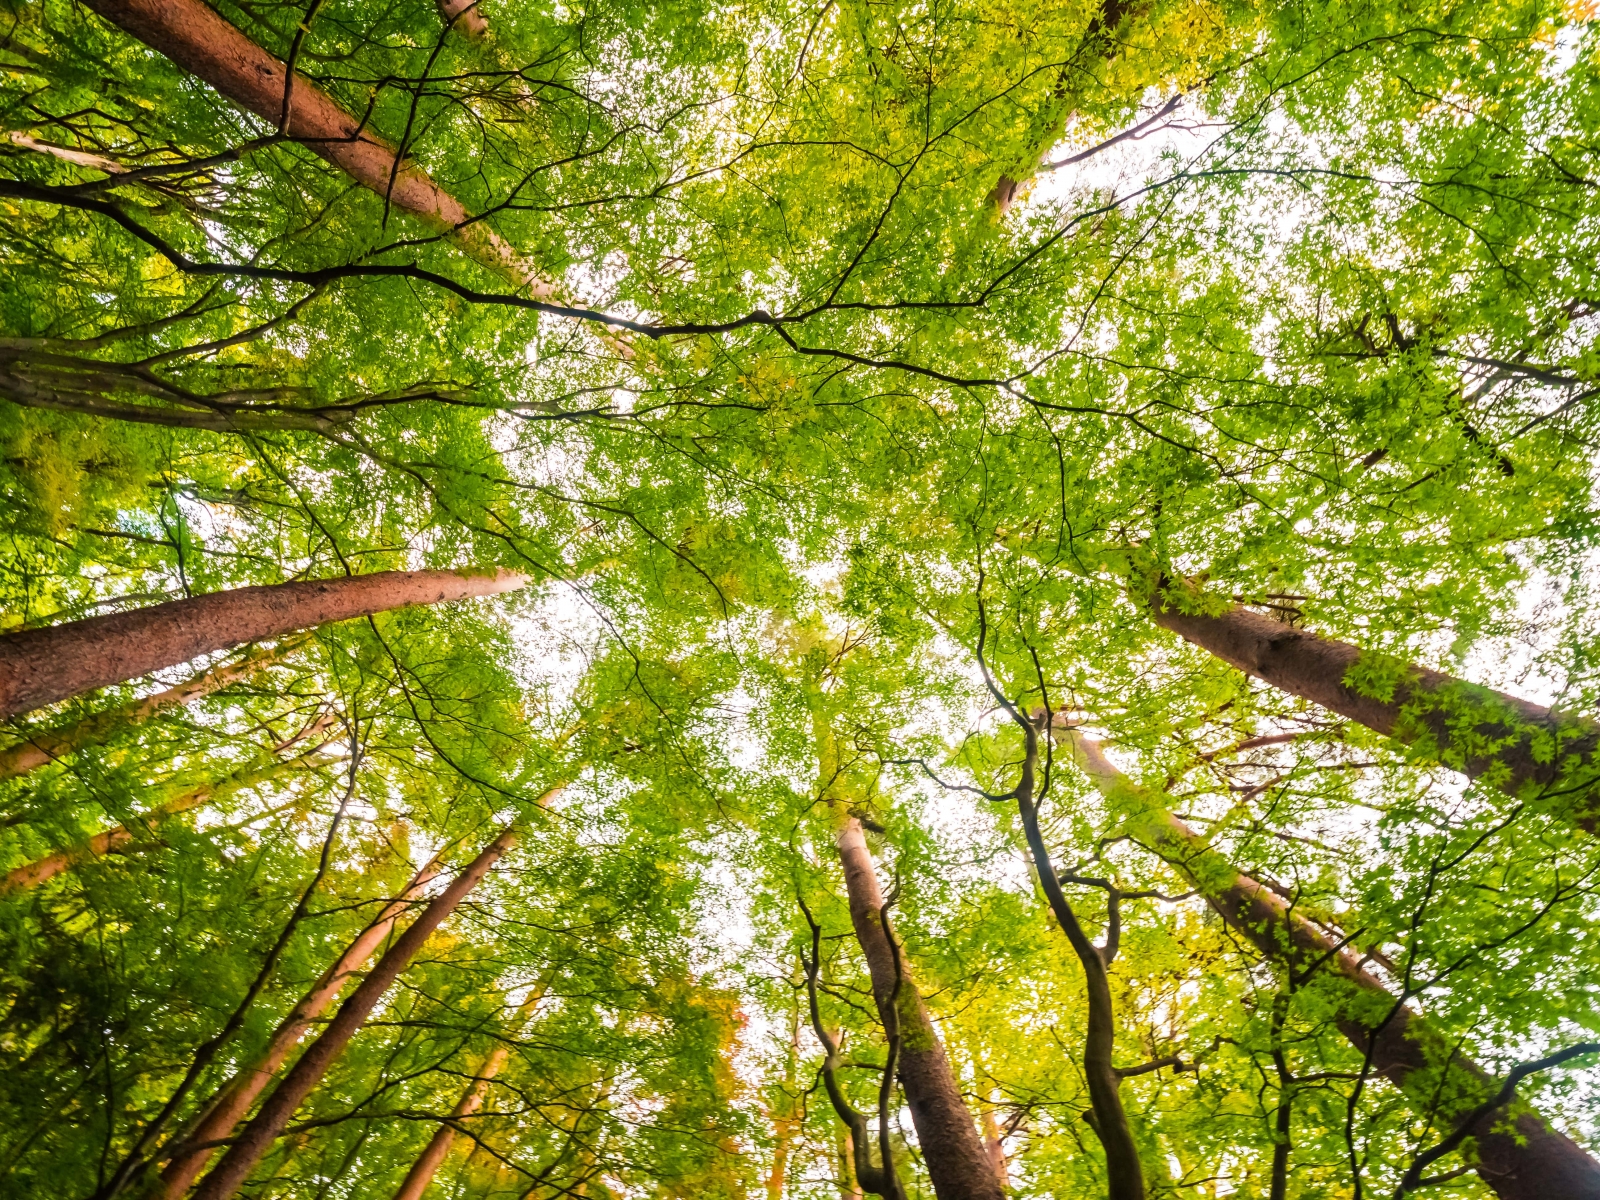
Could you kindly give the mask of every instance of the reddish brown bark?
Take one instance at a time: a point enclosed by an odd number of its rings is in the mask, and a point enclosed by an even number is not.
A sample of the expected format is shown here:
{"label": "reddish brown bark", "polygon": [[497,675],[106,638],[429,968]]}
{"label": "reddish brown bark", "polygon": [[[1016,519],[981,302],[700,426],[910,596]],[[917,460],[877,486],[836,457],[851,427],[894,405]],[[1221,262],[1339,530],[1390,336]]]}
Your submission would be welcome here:
{"label": "reddish brown bark", "polygon": [[488,32],[487,22],[482,14],[478,0],[437,0],[437,5],[442,19],[449,28],[471,40],[478,41],[484,39]]}
{"label": "reddish brown bark", "polygon": [[353,942],[282,1021],[259,1056],[241,1070],[219,1090],[182,1142],[192,1148],[173,1154],[148,1200],[180,1200],[211,1158],[217,1143],[228,1137],[313,1024],[325,1012],[352,977],[361,970],[386,939],[399,918],[440,871],[436,859],[422,867],[396,900],[385,906],[376,919]]}
{"label": "reddish brown bark", "polygon": [[1600,731],[1593,721],[1560,713],[1425,667],[1406,665],[1388,699],[1366,695],[1346,682],[1364,653],[1358,646],[1287,625],[1237,606],[1216,616],[1188,613],[1158,598],[1151,607],[1157,623],[1245,672],[1435,757],[1474,778],[1483,777],[1513,796],[1536,799],[1545,807],[1557,808],[1590,833],[1600,831],[1600,771],[1594,762]]}
{"label": "reddish brown bark", "polygon": [[796,1071],[798,1066],[801,1007],[799,981],[794,980],[795,989],[784,1069],[779,1095],[772,1108],[775,1144],[772,1167],[765,1181],[768,1200],[783,1200],[786,1184],[792,1144],[801,1124],[801,1111],[795,1100],[796,1088]]}
{"label": "reddish brown bark", "polygon": [[163,821],[240,790],[269,780],[288,771],[327,761],[314,752],[300,757],[242,771],[221,781],[183,792],[141,816],[135,828],[119,826],[96,835],[80,843],[53,853],[14,869],[0,881],[0,895],[8,895],[33,888],[66,871],[128,845]]}
{"label": "reddish brown bark", "polygon": [[[510,246],[416,165],[403,159],[396,169],[396,149],[344,110],[331,96],[296,72],[285,133],[434,230],[447,234],[475,260],[527,287],[534,298],[553,299],[557,286],[539,278]],[[204,81],[233,102],[277,128],[283,122],[287,64],[262,48],[200,0],[85,0],[92,10]]]}
{"label": "reddish brown bark", "polygon": [[286,1127],[293,1114],[364,1023],[376,1005],[432,934],[519,838],[515,826],[509,826],[484,849],[416,919],[395,942],[341,1007],[322,1033],[306,1049],[212,1171],[200,1183],[193,1200],[229,1200]]}
{"label": "reddish brown bark", "polygon": [[300,642],[296,641],[270,648],[257,648],[237,662],[221,665],[173,687],[126,705],[91,716],[65,728],[35,733],[27,740],[0,752],[0,780],[20,776],[83,748],[103,742],[120,730],[140,723],[168,708],[186,705],[247,678],[279,660]]}
{"label": "reddish brown bark", "polygon": [[839,825],[837,840],[854,930],[868,964],[875,1000],[887,1027],[897,1021],[901,1037],[899,1074],[927,1169],[938,1200],[1002,1200],[1003,1192],[951,1070],[945,1051],[911,976],[909,966],[884,927],[882,896],[859,819],[848,817]]}
{"label": "reddish brown bark", "polygon": [[[1229,865],[1180,819],[1154,803],[1147,808],[1143,836],[1162,854],[1190,876],[1215,911],[1265,956],[1296,971],[1332,972],[1348,985],[1337,1026],[1356,1048],[1370,1055],[1372,1070],[1388,1079],[1427,1112],[1436,1109],[1446,1122],[1490,1098],[1498,1088],[1488,1073],[1430,1030],[1426,1019],[1406,1005],[1396,1009],[1384,985],[1320,928],[1293,911],[1279,894]],[[1489,1115],[1474,1125],[1480,1176],[1501,1200],[1587,1200],[1600,1195],[1600,1164],[1531,1109],[1520,1107],[1507,1129],[1504,1109]],[[1107,791],[1134,786],[1104,758],[1096,742],[1072,733],[1077,760],[1096,785]]]}
{"label": "reddish brown bark", "polygon": [[983,1143],[993,1171],[1002,1188],[1008,1191],[1010,1187],[1008,1168],[1003,1140],[992,1108],[986,1106],[981,1113]]}
{"label": "reddish brown bark", "polygon": [[402,607],[490,595],[522,586],[527,577],[504,570],[478,572],[448,571],[390,571],[350,577],[240,588],[0,637],[0,719],[188,661],[199,655],[311,627]]}
{"label": "reddish brown bark", "polygon": [[[510,1057],[511,1045],[501,1041],[487,1056],[452,1112],[450,1122],[442,1124],[411,1168],[393,1200],[420,1200],[454,1143],[460,1121],[478,1111],[487,1093],[488,1087]],[[538,1005],[543,993],[543,986],[536,988],[519,1008],[516,1018],[523,1019]]]}

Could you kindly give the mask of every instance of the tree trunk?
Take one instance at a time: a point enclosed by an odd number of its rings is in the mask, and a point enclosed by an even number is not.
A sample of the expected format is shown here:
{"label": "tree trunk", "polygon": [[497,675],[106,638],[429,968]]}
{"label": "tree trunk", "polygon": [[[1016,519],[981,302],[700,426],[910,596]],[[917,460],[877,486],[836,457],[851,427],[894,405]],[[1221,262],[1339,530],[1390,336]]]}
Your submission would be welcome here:
{"label": "tree trunk", "polygon": [[794,990],[789,1033],[781,1091],[772,1115],[775,1141],[773,1163],[766,1180],[767,1200],[783,1200],[792,1145],[801,1123],[795,1088],[799,1051],[801,1000],[800,981],[791,979]]}
{"label": "tree trunk", "polygon": [[[1356,1048],[1370,1055],[1373,1070],[1390,1080],[1422,1109],[1450,1121],[1492,1096],[1498,1085],[1484,1069],[1458,1054],[1450,1041],[1434,1033],[1420,1014],[1403,1006],[1379,1029],[1380,1016],[1394,1008],[1386,988],[1356,957],[1291,908],[1280,895],[1231,866],[1182,821],[1150,798],[1145,798],[1142,837],[1189,876],[1226,923],[1254,943],[1264,956],[1300,972],[1319,966],[1334,972],[1351,987],[1336,1024]],[[1589,1200],[1600,1195],[1600,1164],[1531,1109],[1518,1105],[1508,1130],[1504,1108],[1483,1118],[1474,1126],[1480,1177],[1501,1200]],[[1098,744],[1068,729],[1066,738],[1080,766],[1103,793],[1134,792],[1134,785],[1103,757]]]}
{"label": "tree trunk", "polygon": [[286,1127],[294,1113],[363,1024],[377,1004],[442,921],[452,913],[495,864],[519,839],[515,824],[502,831],[407,928],[344,1003],[319,1037],[310,1044],[217,1165],[200,1183],[193,1200],[229,1200]]}
{"label": "tree trunk", "polygon": [[1001,1200],[1003,1193],[953,1075],[944,1050],[904,958],[884,928],[882,896],[859,819],[847,816],[837,830],[837,846],[844,873],[853,927],[869,967],[875,1000],[887,1026],[898,1020],[901,1042],[899,1074],[937,1200]]}
{"label": "tree trunk", "polygon": [[[397,150],[344,110],[332,97],[297,72],[290,100],[286,134],[429,227],[450,236],[471,258],[528,289],[537,300],[556,298],[559,286],[540,277],[509,245],[415,164],[397,158]],[[277,128],[284,123],[287,64],[260,47],[201,0],[85,0],[93,11],[215,88],[222,95]]]}
{"label": "tree trunk", "polygon": [[855,1153],[853,1136],[849,1128],[842,1124],[836,1126],[838,1138],[836,1153],[839,1163],[840,1174],[838,1180],[838,1189],[840,1200],[865,1200],[865,1194],[856,1177],[854,1169]]}
{"label": "tree trunk", "polygon": [[227,1139],[314,1022],[320,1018],[353,975],[361,970],[389,935],[398,919],[440,871],[436,858],[420,869],[397,899],[385,906],[374,921],[357,937],[278,1026],[260,1056],[240,1070],[212,1099],[167,1164],[148,1200],[180,1200],[209,1161],[218,1143]]}
{"label": "tree trunk", "polygon": [[1038,751],[1037,725],[1025,718],[1022,723],[1026,748],[1024,764],[1015,793],[1036,875],[1051,909],[1078,958],[1085,977],[1088,1018],[1084,1035],[1083,1065],[1094,1120],[1092,1126],[1105,1151],[1109,1200],[1144,1200],[1146,1193],[1142,1164],[1121,1097],[1122,1077],[1115,1065],[1115,1015],[1107,967],[1116,950],[1109,931],[1104,952],[1089,940],[1062,890],[1040,828],[1034,798]]}
{"label": "tree trunk", "polygon": [[280,660],[301,642],[297,640],[269,648],[256,648],[237,662],[221,665],[176,686],[126,705],[93,715],[64,728],[32,734],[27,740],[0,752],[0,780],[20,776],[83,748],[103,742],[124,728],[141,723],[167,708],[186,705],[247,678]]}
{"label": "tree trunk", "polygon": [[36,887],[70,869],[124,847],[162,821],[248,787],[267,781],[291,770],[309,767],[336,760],[320,757],[319,749],[299,757],[241,771],[220,781],[183,792],[141,816],[135,828],[120,826],[93,836],[85,841],[45,856],[12,870],[0,882],[0,896],[7,896]]}
{"label": "tree trunk", "polygon": [[1600,739],[1600,728],[1585,718],[1566,715],[1424,667],[1404,665],[1389,699],[1365,695],[1346,682],[1364,652],[1351,644],[1292,627],[1235,605],[1220,615],[1186,613],[1157,597],[1150,607],[1157,623],[1256,678],[1349,718],[1475,777],[1484,776],[1507,793],[1561,811],[1590,833],[1600,831],[1600,771],[1592,761]]}
{"label": "tree trunk", "polygon": [[[503,1067],[511,1052],[511,1046],[503,1041],[496,1045],[484,1061],[452,1112],[450,1122],[441,1124],[395,1194],[394,1200],[420,1200],[448,1154],[457,1135],[457,1126],[460,1121],[478,1111],[482,1104],[490,1084]],[[519,1008],[514,1019],[518,1026],[537,1007],[545,992],[542,984],[533,989],[529,996]]]}
{"label": "tree trunk", "polygon": [[111,614],[0,636],[0,720],[98,688],[129,680],[212,652],[310,627],[410,605],[427,604],[495,594],[521,586],[527,576],[501,569],[493,571],[388,571],[356,576],[241,588],[158,604],[126,613]]}
{"label": "tree trunk", "polygon": [[488,35],[488,26],[477,0],[436,0],[441,18],[450,29],[473,41],[482,41]]}
{"label": "tree trunk", "polygon": [[1004,1145],[993,1108],[985,1106],[982,1111],[982,1122],[983,1144],[992,1169],[1003,1190],[1009,1191],[1010,1183]]}

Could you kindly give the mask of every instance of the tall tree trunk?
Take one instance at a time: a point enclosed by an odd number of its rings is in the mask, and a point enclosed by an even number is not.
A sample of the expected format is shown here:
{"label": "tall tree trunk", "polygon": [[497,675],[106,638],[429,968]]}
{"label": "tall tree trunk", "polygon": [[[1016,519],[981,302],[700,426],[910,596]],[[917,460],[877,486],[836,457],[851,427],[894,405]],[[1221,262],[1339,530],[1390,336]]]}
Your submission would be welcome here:
{"label": "tall tree trunk", "polygon": [[[1364,653],[1358,646],[1292,627],[1235,605],[1217,616],[1186,612],[1158,596],[1150,607],[1157,623],[1245,672],[1435,757],[1474,778],[1483,776],[1514,797],[1536,799],[1543,807],[1558,809],[1590,833],[1600,831],[1600,768],[1592,761],[1600,740],[1600,727],[1585,718],[1563,714],[1422,666],[1407,665],[1397,674],[1381,672],[1395,683],[1388,699],[1363,694],[1347,682]],[[1382,660],[1368,659],[1381,669]]]}
{"label": "tall tree trunk", "polygon": [[[1121,1097],[1122,1077],[1114,1062],[1116,1023],[1107,967],[1115,954],[1114,923],[1109,926],[1104,949],[1095,946],[1084,931],[1062,889],[1041,831],[1034,799],[1039,752],[1037,723],[1016,713],[1025,737],[1025,760],[1015,793],[1036,874],[1052,911],[1077,956],[1085,976],[1088,1016],[1084,1039],[1083,1067],[1090,1097],[1093,1127],[1105,1151],[1109,1200],[1144,1200],[1145,1188],[1143,1167]],[[1113,906],[1118,902],[1114,893],[1109,902]]]}
{"label": "tall tree trunk", "polygon": [[773,1112],[775,1146],[772,1166],[766,1181],[767,1200],[783,1200],[792,1144],[801,1124],[797,1109],[795,1084],[799,1053],[801,1002],[800,980],[792,980],[793,1000],[781,1091]]}
{"label": "tall tree trunk", "polygon": [[0,780],[20,776],[83,748],[103,742],[121,730],[149,719],[165,709],[185,705],[243,680],[280,660],[291,650],[303,643],[296,639],[276,646],[253,649],[237,662],[220,665],[178,685],[126,705],[93,715],[63,728],[31,734],[27,740],[0,751]]}
{"label": "tall tree trunk", "polygon": [[133,827],[122,825],[93,836],[73,846],[57,851],[12,870],[0,882],[0,897],[31,889],[70,869],[125,847],[163,821],[243,789],[267,781],[292,770],[306,768],[337,760],[321,756],[320,748],[299,757],[241,771],[220,781],[183,792],[140,816]]}
{"label": "tall tree trunk", "polygon": [[[1452,1121],[1495,1094],[1498,1085],[1484,1069],[1459,1054],[1451,1041],[1435,1033],[1421,1015],[1403,1006],[1380,1028],[1374,1015],[1394,1008],[1387,989],[1355,957],[1291,907],[1279,894],[1233,867],[1202,838],[1149,794],[1142,792],[1105,759],[1097,744],[1069,729],[1064,739],[1073,749],[1075,759],[1098,788],[1109,796],[1131,797],[1143,813],[1139,835],[1187,874],[1226,923],[1254,943],[1264,956],[1297,971],[1330,970],[1349,987],[1349,1002],[1342,1005],[1336,1025],[1357,1049],[1369,1054],[1373,1070],[1390,1080],[1422,1110]],[[1517,1105],[1508,1127],[1504,1108],[1480,1119],[1474,1126],[1480,1177],[1501,1200],[1589,1200],[1600,1195],[1600,1164],[1528,1107]],[[1380,997],[1384,1004],[1361,1003],[1363,997]]]}
{"label": "tall tree trunk", "polygon": [[865,1200],[865,1194],[855,1174],[854,1166],[855,1156],[854,1140],[850,1129],[841,1123],[836,1126],[838,1138],[836,1153],[839,1163],[840,1174],[838,1180],[838,1188],[840,1200]]}
{"label": "tall tree trunk", "polygon": [[1088,48],[1105,49],[1108,58],[1113,57],[1118,48],[1111,38],[1132,5],[1124,0],[1102,0],[1088,24],[1079,51],[1060,67],[1053,94],[1046,103],[1044,121],[1037,140],[1028,146],[1018,164],[1019,176],[1014,179],[1003,173],[988,198],[994,204],[999,215],[1004,216],[1018,194],[1038,173],[1047,154],[1062,138],[1071,116],[1070,106],[1076,86],[1072,76],[1084,73],[1078,57]]}
{"label": "tall tree trunk", "polygon": [[246,587],[163,603],[125,613],[109,614],[0,637],[0,720],[193,659],[199,655],[327,623],[397,608],[496,594],[522,586],[528,577],[502,569],[491,571],[388,571],[350,577]]}
{"label": "tall tree trunk", "polygon": [[[875,1001],[885,1028],[899,1031],[898,1073],[937,1200],[1002,1200],[1004,1194],[991,1168],[972,1115],[963,1100],[938,1033],[932,1023],[903,952],[884,925],[882,896],[861,824],[840,799],[845,772],[819,683],[813,678],[802,686],[811,716],[819,770],[819,793],[835,817],[834,834],[843,871],[853,928],[868,964]],[[893,1178],[893,1163],[883,1162],[884,1173]],[[867,1181],[855,1179],[858,1188]]]}
{"label": "tall tree trunk", "polygon": [[1009,1191],[1010,1185],[1008,1169],[1003,1139],[992,1107],[984,1105],[981,1120],[984,1147],[992,1169],[1002,1188]]}
{"label": "tall tree trunk", "polygon": [[859,819],[848,815],[837,827],[837,847],[843,869],[853,927],[869,968],[875,1000],[887,1027],[897,1022],[901,1040],[899,1073],[935,1194],[941,1200],[1001,1200],[1003,1193],[951,1070],[945,1051],[913,980],[908,962],[883,925],[883,899]]}
{"label": "tall tree trunk", "polygon": [[447,27],[473,41],[482,41],[488,35],[488,25],[477,0],[436,0],[440,15]]}
{"label": "tall tree trunk", "polygon": [[405,930],[345,1002],[318,1038],[309,1045],[215,1167],[200,1183],[193,1200],[229,1200],[287,1126],[296,1110],[368,1018],[373,1009],[439,925],[450,915],[496,863],[518,840],[518,830],[514,824],[503,830]]}
{"label": "tall tree trunk", "polygon": [[278,1026],[260,1055],[234,1075],[213,1097],[166,1166],[148,1200],[180,1200],[209,1161],[218,1143],[226,1140],[316,1020],[321,1017],[355,973],[359,972],[390,934],[396,922],[440,871],[437,858],[420,869],[397,898],[383,908],[376,919],[355,939]]}
{"label": "tall tree trunk", "polygon": [[[554,299],[559,286],[540,277],[510,246],[413,162],[399,160],[396,149],[347,112],[329,95],[297,72],[290,97],[286,134],[429,227],[450,236],[470,257],[524,287],[537,299]],[[90,8],[275,128],[284,123],[287,64],[260,47],[201,0],[86,0]]]}
{"label": "tall tree trunk", "polygon": [[[449,1122],[440,1125],[419,1157],[413,1164],[401,1186],[394,1196],[394,1200],[420,1200],[451,1149],[457,1134],[460,1121],[478,1111],[492,1082],[509,1058],[511,1045],[502,1040],[494,1048],[479,1067],[474,1078],[453,1110]],[[543,998],[545,987],[542,983],[533,989],[517,1011],[514,1021],[518,1026],[529,1016]]]}

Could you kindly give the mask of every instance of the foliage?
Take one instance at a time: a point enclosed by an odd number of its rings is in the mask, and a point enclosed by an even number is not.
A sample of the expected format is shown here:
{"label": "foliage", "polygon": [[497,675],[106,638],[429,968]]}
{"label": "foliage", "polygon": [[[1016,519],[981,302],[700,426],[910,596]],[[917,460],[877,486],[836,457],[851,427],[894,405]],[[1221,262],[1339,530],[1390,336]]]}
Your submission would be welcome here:
{"label": "foliage", "polygon": [[[450,32],[425,0],[216,5],[245,36],[294,66],[473,215],[467,230],[441,230],[208,86],[113,22],[65,0],[7,0],[0,72],[0,632],[14,632],[241,586],[391,569],[510,566],[532,577],[521,593],[323,627],[238,684],[137,722],[0,787],[0,871],[125,825],[130,840],[0,904],[0,1195],[137,1197],[221,1085],[259,1053],[292,1006],[427,861],[453,872],[512,820],[526,837],[414,961],[251,1177],[249,1196],[391,1196],[439,1128],[458,1135],[429,1196],[852,1197],[855,1185],[806,1008],[803,963],[818,921],[819,1020],[844,1038],[843,1090],[872,1114],[887,1048],[833,845],[839,819],[863,818],[899,935],[970,1110],[999,1136],[1016,1196],[1097,1196],[1108,1186],[1083,1071],[1086,981],[1041,894],[1012,796],[1026,747],[998,700],[1071,719],[1235,865],[1282,893],[1492,1076],[1600,1034],[1592,948],[1600,851],[1559,803],[1524,804],[1210,658],[1149,620],[1148,591],[1171,578],[1369,650],[1351,686],[1376,692],[1411,660],[1592,715],[1600,690],[1593,607],[1600,341],[1600,49],[1592,6],[1551,0],[1057,3],[1010,0],[484,4],[485,40]],[[1269,1197],[1280,1109],[1291,1115],[1285,1197],[1388,1195],[1450,1123],[1379,1079],[1341,1031],[1338,988],[1267,962],[1051,744],[1042,830],[1064,878],[1101,878],[1128,892],[1111,980],[1119,1061],[1123,1096],[1152,1195]],[[1591,1055],[1529,1076],[1517,1094],[1582,1144],[1600,1150]],[[232,659],[229,652],[14,719],[7,744],[83,721]],[[913,1127],[895,1105],[892,1139],[908,1195],[933,1195]],[[1441,1195],[1486,1196],[1471,1139],[1438,1164]],[[1072,905],[1097,939],[1111,919],[1104,889],[1071,883]],[[475,1116],[450,1115],[497,1046],[510,1049]],[[156,806],[252,769],[261,774],[169,819]]]}

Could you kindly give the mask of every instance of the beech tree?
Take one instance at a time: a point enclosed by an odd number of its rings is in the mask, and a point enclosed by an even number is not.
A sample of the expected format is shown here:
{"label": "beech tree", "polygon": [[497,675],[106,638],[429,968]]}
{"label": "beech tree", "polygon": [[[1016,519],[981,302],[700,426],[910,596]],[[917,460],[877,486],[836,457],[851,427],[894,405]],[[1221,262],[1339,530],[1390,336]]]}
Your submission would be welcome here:
{"label": "beech tree", "polygon": [[1542,1],[1250,4],[1226,0],[520,6],[478,1],[29,0],[7,7],[0,68],[0,1193],[89,1198],[331,1196],[738,1200],[1438,1196],[1584,1200],[1599,1191],[1596,768],[1600,643],[1594,605],[1600,424],[1600,42],[1592,6]]}

